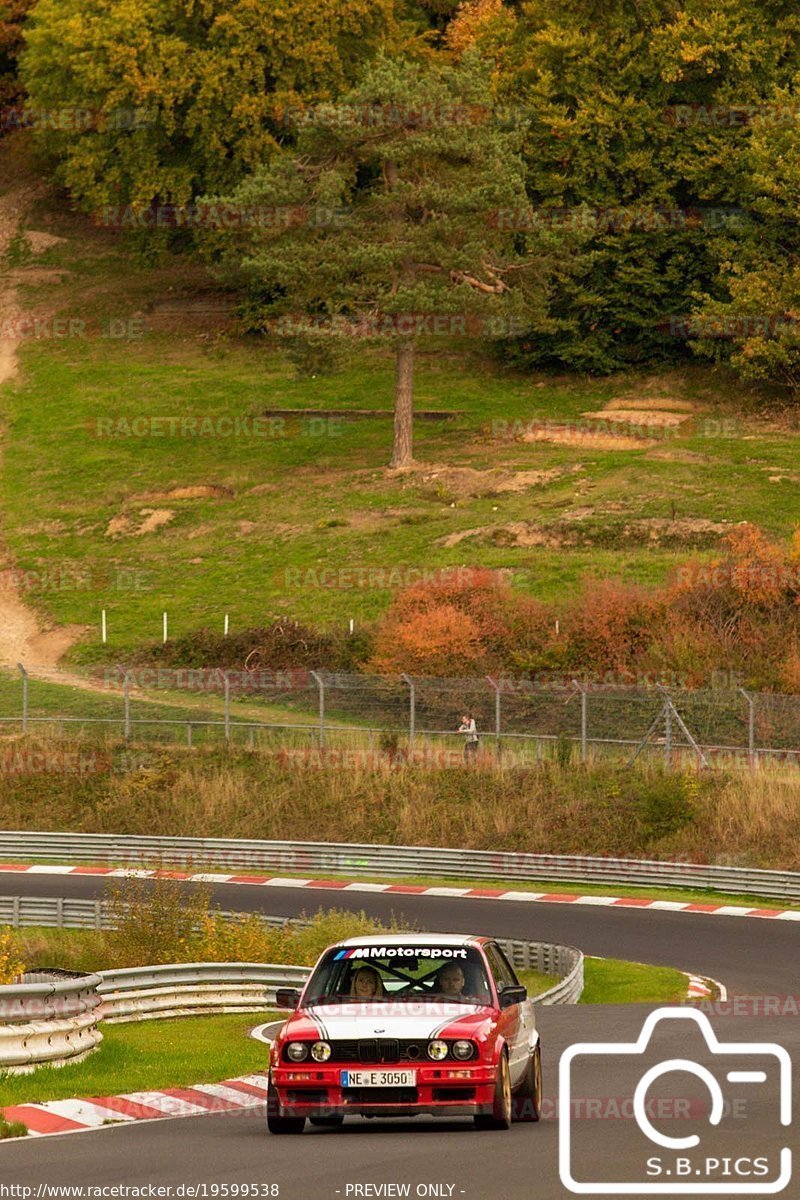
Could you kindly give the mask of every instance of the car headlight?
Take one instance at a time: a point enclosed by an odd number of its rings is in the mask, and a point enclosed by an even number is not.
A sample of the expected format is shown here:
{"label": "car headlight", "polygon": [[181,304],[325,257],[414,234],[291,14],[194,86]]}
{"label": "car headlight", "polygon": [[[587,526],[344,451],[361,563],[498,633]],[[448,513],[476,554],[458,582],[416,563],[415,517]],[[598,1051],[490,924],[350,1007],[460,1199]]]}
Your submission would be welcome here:
{"label": "car headlight", "polygon": [[300,1062],[306,1059],[308,1055],[308,1044],[301,1042],[292,1042],[288,1044],[286,1051],[287,1057],[294,1062]]}
{"label": "car headlight", "polygon": [[318,1062],[326,1062],[331,1056],[331,1047],[327,1042],[319,1041],[314,1043],[311,1049],[311,1054],[313,1059]]}
{"label": "car headlight", "polygon": [[465,1040],[457,1040],[452,1047],[452,1051],[454,1058],[464,1061],[472,1058],[474,1054],[474,1045],[471,1041]]}
{"label": "car headlight", "polygon": [[446,1042],[440,1039],[436,1039],[428,1043],[427,1049],[428,1057],[435,1061],[442,1061],[448,1056],[448,1046]]}

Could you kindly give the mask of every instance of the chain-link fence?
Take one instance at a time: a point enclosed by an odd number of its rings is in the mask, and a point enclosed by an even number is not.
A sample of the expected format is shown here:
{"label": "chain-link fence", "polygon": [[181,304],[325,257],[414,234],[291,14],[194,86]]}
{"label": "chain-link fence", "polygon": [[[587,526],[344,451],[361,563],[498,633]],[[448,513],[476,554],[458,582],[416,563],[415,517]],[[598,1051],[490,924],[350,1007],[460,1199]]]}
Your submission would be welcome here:
{"label": "chain-link fence", "polygon": [[322,671],[234,671],[139,667],[87,670],[69,686],[21,665],[17,675],[0,677],[0,731],[5,737],[44,733],[110,743],[207,745],[229,743],[290,756],[358,756],[384,761],[452,766],[471,756],[460,728],[464,716],[474,719],[479,737],[477,757],[491,756],[510,765],[552,756],[566,763],[572,759],[660,760],[668,769],[693,762],[706,767],[800,761],[800,696],[718,690],[700,691],[584,684],[579,680],[548,684],[522,678],[498,677],[456,679],[333,674]]}

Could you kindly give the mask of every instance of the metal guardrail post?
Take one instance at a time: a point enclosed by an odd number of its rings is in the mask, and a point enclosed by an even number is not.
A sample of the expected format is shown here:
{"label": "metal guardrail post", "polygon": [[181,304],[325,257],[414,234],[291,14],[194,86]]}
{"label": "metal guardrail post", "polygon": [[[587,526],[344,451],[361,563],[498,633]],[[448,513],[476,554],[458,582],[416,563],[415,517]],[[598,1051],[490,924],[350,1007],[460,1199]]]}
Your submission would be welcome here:
{"label": "metal guardrail post", "polygon": [[586,688],[573,679],[573,686],[580,691],[581,699],[581,762],[587,762],[587,756],[588,697]]}
{"label": "metal guardrail post", "polygon": [[415,735],[415,685],[414,681],[409,675],[404,673],[400,678],[409,686],[409,758],[413,760]]}
{"label": "metal guardrail post", "polygon": [[486,676],[487,681],[494,691],[495,701],[495,728],[496,750],[496,756],[499,761],[502,751],[501,734],[501,694],[499,684],[490,676]]}
{"label": "metal guardrail post", "polygon": [[127,742],[130,738],[131,728],[130,703],[130,682],[127,670],[124,675],[123,688],[124,710],[124,737]]}
{"label": "metal guardrail post", "polygon": [[739,690],[747,702],[748,706],[748,755],[750,770],[754,772],[756,763],[755,746],[755,708],[753,699],[744,688],[739,687]]}
{"label": "metal guardrail post", "polygon": [[310,674],[317,684],[319,691],[319,744],[320,750],[324,747],[325,733],[325,687],[324,682],[318,672],[311,670]]}
{"label": "metal guardrail post", "polygon": [[224,686],[224,734],[226,742],[230,740],[230,679],[227,671],[223,674]]}
{"label": "metal guardrail post", "polygon": [[24,666],[20,662],[17,665],[22,677],[22,730],[23,734],[27,733],[28,715],[28,675]]}

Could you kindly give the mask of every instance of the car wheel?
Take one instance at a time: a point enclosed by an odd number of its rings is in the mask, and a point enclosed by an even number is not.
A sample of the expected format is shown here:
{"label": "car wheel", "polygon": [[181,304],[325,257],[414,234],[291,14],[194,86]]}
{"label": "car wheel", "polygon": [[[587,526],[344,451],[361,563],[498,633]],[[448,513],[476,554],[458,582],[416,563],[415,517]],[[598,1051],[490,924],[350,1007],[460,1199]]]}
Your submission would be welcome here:
{"label": "car wheel", "polygon": [[267,1098],[267,1126],[270,1133],[275,1134],[302,1134],[305,1124],[305,1117],[291,1117],[283,1116],[277,1093],[269,1083]]}
{"label": "car wheel", "polygon": [[538,1122],[541,1116],[542,1104],[542,1087],[541,1048],[538,1042],[533,1054],[529,1060],[523,1080],[519,1088],[513,1096],[513,1120],[521,1122]]}
{"label": "car wheel", "polygon": [[493,1109],[491,1115],[479,1115],[474,1118],[476,1127],[480,1129],[506,1130],[510,1128],[512,1120],[512,1102],[508,1056],[503,1052],[498,1065],[493,1102]]}
{"label": "car wheel", "polygon": [[336,1128],[343,1126],[344,1116],[333,1115],[326,1117],[320,1116],[308,1118],[312,1126]]}

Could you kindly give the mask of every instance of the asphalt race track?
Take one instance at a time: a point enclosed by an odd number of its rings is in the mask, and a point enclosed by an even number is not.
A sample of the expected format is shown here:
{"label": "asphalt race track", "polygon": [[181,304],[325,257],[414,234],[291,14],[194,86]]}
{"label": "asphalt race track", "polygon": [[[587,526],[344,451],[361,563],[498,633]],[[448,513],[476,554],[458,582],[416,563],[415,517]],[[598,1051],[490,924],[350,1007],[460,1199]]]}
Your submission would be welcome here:
{"label": "asphalt race track", "polygon": [[[93,1132],[7,1143],[0,1147],[0,1184],[33,1188],[26,1200],[57,1195],[38,1187],[77,1185],[88,1200],[90,1187],[170,1187],[164,1198],[277,1196],[291,1200],[357,1200],[408,1195],[473,1200],[559,1200],[571,1194],[559,1178],[558,1066],[562,1051],[575,1042],[631,1042],[639,1035],[648,1005],[555,1007],[540,1010],[539,1023],[544,1055],[545,1110],[539,1125],[515,1125],[509,1132],[475,1132],[470,1122],[348,1120],[341,1132],[307,1128],[302,1137],[270,1137],[261,1112],[140,1123]],[[416,927],[492,934],[576,944],[588,953],[670,965],[714,977],[740,998],[733,1015],[710,1015],[720,1041],[778,1043],[800,1064],[800,941],[796,924],[753,918],[475,900],[218,885],[213,898],[224,908],[295,915],[322,907],[362,909],[377,916],[401,915]],[[660,1105],[652,1120],[660,1131],[679,1138],[697,1132],[702,1143],[694,1150],[662,1149],[646,1139],[630,1116],[630,1098],[644,1069],[667,1058],[683,1057],[710,1068],[735,1065],[709,1052],[694,1021],[658,1025],[650,1051],[634,1058],[580,1057],[573,1066],[571,1138],[574,1176],[583,1182],[629,1185],[628,1195],[649,1195],[639,1184],[698,1173],[719,1185],[718,1195],[734,1196],[733,1186],[778,1178],[780,1149],[789,1146],[800,1156],[796,1126],[781,1128],[778,1116],[778,1073],[769,1054],[763,1061],[766,1082],[730,1084],[717,1072],[727,1103],[719,1126],[708,1125],[709,1091],[693,1074],[675,1072],[653,1085],[647,1096]],[[91,877],[23,876],[0,873],[0,894],[87,896],[101,895],[105,882]],[[783,1195],[797,1195],[798,1168]],[[771,1015],[780,1003],[785,1015]]]}

